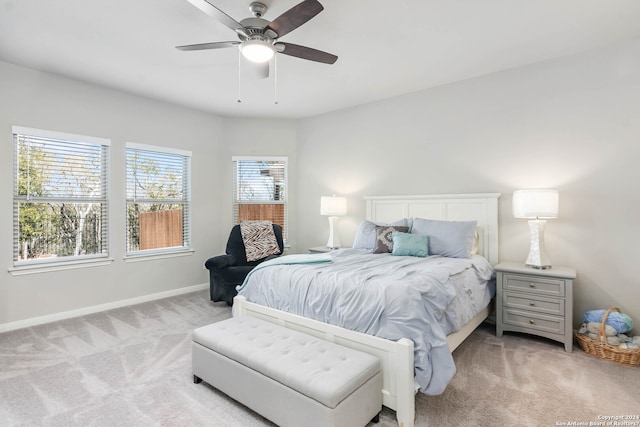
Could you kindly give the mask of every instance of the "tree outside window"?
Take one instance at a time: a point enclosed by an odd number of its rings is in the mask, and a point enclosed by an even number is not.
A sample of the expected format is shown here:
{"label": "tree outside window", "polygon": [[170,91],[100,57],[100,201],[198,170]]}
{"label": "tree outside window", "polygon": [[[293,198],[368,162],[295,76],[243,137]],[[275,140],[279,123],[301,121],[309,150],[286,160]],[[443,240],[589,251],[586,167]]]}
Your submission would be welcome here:
{"label": "tree outside window", "polygon": [[14,265],[60,262],[78,259],[107,256],[107,172],[109,141],[103,139],[14,126],[13,131],[15,147],[14,202]]}

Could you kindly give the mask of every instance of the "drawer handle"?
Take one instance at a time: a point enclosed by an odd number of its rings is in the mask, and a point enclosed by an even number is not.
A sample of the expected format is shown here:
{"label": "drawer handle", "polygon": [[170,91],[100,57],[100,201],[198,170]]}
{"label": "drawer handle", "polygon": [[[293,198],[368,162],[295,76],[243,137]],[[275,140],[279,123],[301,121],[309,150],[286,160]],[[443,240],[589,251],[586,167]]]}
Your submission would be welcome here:
{"label": "drawer handle", "polygon": [[535,321],[532,319],[530,319],[529,322],[531,324],[535,324]]}
{"label": "drawer handle", "polygon": [[530,302],[530,306],[535,306],[535,303],[534,302]]}
{"label": "drawer handle", "polygon": [[535,284],[533,283],[531,283],[529,284],[530,288],[535,288]]}

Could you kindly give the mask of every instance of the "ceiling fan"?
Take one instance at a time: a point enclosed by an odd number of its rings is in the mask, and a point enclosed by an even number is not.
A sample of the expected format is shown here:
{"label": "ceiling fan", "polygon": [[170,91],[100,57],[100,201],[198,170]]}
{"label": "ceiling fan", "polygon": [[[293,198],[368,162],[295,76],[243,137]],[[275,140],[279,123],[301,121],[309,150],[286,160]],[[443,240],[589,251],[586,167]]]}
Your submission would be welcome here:
{"label": "ceiling fan", "polygon": [[316,0],[304,0],[272,21],[261,18],[267,12],[267,7],[264,3],[257,1],[252,2],[249,8],[253,16],[242,20],[238,22],[215,6],[208,0],[187,0],[192,4],[213,17],[236,33],[240,41],[226,41],[177,46],[177,49],[184,51],[215,49],[238,46],[244,57],[254,62],[262,64],[262,77],[268,77],[269,70],[268,62],[276,52],[291,56],[322,63],[331,64],[335,63],[338,57],[329,53],[308,47],[279,41],[280,38],[304,24],[323,10],[323,6]]}

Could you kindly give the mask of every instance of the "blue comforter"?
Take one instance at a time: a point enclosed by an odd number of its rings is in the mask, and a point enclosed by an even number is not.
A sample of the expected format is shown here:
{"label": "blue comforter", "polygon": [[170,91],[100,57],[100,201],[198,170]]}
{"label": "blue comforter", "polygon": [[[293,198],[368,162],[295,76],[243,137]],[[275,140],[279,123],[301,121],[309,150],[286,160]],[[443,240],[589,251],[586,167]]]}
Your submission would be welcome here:
{"label": "blue comforter", "polygon": [[[414,342],[415,377],[421,392],[428,394],[441,394],[456,371],[446,340],[446,335],[451,332],[451,315],[446,313],[447,307],[469,307],[468,311],[484,308],[490,299],[487,283],[493,277],[493,270],[486,259],[475,255],[471,260],[433,256],[425,258],[372,254],[367,250],[345,249],[326,254],[303,256],[295,255],[282,257],[272,262],[262,264],[253,270],[239,290],[249,301],[360,332],[392,340],[407,338]],[[468,320],[477,313],[456,313],[455,318]],[[476,293],[475,298],[470,298],[470,294]],[[465,284],[457,286],[456,281]]]}

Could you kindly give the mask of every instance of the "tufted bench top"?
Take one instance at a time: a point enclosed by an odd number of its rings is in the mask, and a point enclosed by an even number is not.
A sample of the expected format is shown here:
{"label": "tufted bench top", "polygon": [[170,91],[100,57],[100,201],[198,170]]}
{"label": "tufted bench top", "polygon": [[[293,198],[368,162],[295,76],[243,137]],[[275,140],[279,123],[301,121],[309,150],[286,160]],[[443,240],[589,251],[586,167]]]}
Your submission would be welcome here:
{"label": "tufted bench top", "polygon": [[241,316],[232,318],[195,329],[193,335],[193,341],[258,372],[321,403],[326,407],[333,408],[355,390],[379,372],[379,360],[373,356],[313,337],[303,333],[248,316]]}

